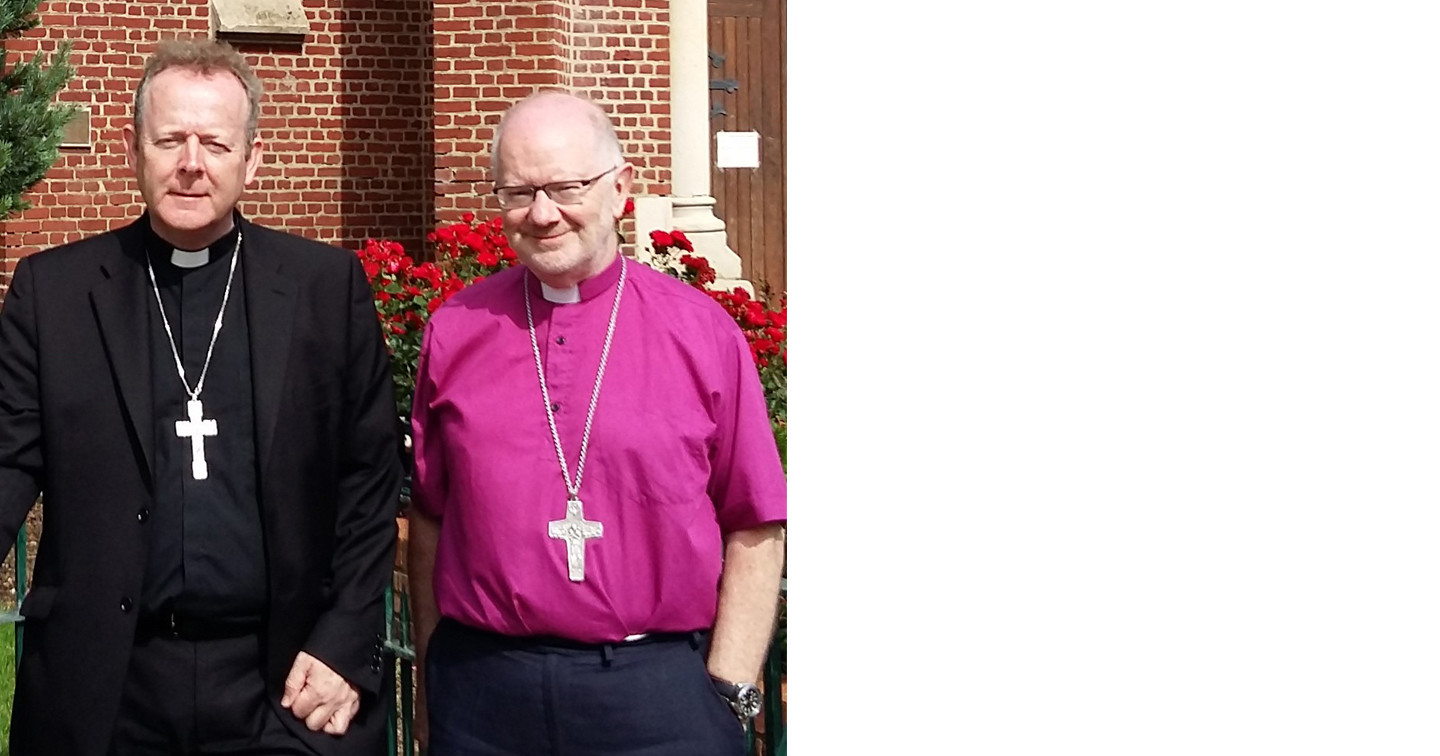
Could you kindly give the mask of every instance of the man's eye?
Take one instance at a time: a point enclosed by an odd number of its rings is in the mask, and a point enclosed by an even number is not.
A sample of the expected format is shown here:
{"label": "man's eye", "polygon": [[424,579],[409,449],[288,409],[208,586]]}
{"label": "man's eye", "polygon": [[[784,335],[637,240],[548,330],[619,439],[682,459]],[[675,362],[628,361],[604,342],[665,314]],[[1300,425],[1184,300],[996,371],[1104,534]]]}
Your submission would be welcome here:
{"label": "man's eye", "polygon": [[547,185],[545,189],[547,195],[557,200],[570,200],[574,199],[580,195],[584,188],[584,184],[577,182],[566,182],[564,183]]}
{"label": "man's eye", "polygon": [[156,140],[153,144],[157,147],[163,149],[169,149],[173,148],[179,144],[179,140],[171,138],[163,138]]}
{"label": "man's eye", "polygon": [[224,154],[230,152],[229,146],[216,142],[206,142],[204,145],[208,151],[215,155]]}

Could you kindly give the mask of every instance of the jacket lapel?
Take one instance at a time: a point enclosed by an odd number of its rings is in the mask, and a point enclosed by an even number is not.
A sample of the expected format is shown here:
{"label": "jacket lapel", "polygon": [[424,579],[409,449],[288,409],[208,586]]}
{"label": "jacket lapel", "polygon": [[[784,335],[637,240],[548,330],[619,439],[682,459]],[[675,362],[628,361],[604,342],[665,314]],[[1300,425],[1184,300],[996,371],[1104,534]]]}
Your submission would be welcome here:
{"label": "jacket lapel", "polygon": [[154,425],[149,336],[149,303],[153,296],[145,269],[144,234],[140,225],[143,219],[116,231],[117,244],[102,255],[100,267],[104,280],[91,289],[90,296],[93,312],[106,352],[107,358],[121,393],[123,405],[131,430],[144,457],[143,478],[152,488],[153,442]]}
{"label": "jacket lapel", "polygon": [[244,235],[242,263],[246,280],[245,288],[249,330],[257,463],[262,476],[266,468],[281,407],[294,321],[294,312],[298,287],[283,271],[285,255],[276,242],[276,236],[242,219],[241,225]]}

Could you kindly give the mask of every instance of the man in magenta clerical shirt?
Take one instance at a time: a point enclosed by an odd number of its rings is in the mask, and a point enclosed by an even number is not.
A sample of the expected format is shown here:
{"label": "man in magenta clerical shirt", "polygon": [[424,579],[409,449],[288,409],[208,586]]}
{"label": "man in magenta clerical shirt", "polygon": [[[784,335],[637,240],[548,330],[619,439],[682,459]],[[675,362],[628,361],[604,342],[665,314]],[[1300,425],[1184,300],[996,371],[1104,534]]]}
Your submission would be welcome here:
{"label": "man in magenta clerical shirt", "polygon": [[414,401],[415,478],[409,553],[417,659],[423,693],[416,727],[430,754],[743,754],[746,724],[759,708],[755,685],[772,633],[784,556],[785,482],[759,382],[745,339],[731,318],[705,294],[619,254],[616,228],[634,179],[607,115],[595,104],[568,94],[545,91],[516,104],[502,117],[490,155],[506,235],[522,263],[463,290],[435,313],[426,330]]}

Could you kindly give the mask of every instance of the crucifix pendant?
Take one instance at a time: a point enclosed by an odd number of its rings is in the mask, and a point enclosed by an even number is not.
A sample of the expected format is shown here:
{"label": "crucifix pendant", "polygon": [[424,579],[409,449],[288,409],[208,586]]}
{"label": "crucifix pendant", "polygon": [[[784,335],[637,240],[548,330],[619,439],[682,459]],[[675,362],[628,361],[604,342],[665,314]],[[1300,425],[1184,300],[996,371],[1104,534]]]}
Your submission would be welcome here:
{"label": "crucifix pendant", "polygon": [[190,439],[192,448],[192,475],[195,480],[202,480],[208,478],[208,468],[205,458],[203,437],[215,437],[218,433],[216,419],[203,419],[203,403],[197,399],[187,400],[187,410],[188,420],[176,420],[176,432],[178,437]]}
{"label": "crucifix pendant", "polygon": [[565,541],[569,580],[573,582],[583,582],[585,577],[585,541],[592,538],[601,538],[603,533],[603,524],[597,521],[589,521],[584,519],[582,502],[577,498],[572,496],[567,502],[565,518],[548,522],[549,537]]}

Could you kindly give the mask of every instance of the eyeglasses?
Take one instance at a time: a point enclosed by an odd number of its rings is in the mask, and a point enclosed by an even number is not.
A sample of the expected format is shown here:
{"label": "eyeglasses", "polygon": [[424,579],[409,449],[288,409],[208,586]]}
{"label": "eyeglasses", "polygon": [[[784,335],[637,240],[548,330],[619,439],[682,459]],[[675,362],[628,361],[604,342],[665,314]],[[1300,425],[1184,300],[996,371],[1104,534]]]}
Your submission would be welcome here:
{"label": "eyeglasses", "polygon": [[616,165],[589,179],[552,182],[539,186],[516,186],[496,187],[494,191],[503,209],[518,209],[530,206],[533,202],[537,192],[543,192],[554,203],[560,205],[574,205],[580,203],[594,184],[603,177],[622,166]]}

